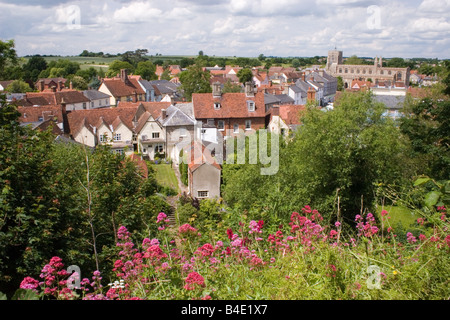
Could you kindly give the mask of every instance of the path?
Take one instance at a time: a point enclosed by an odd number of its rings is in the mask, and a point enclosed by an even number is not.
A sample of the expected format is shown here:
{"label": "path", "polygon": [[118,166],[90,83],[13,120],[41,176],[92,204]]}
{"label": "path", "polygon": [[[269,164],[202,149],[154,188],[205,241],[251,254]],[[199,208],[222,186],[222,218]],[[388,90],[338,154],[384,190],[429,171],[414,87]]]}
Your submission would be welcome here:
{"label": "path", "polygon": [[176,226],[176,220],[177,222],[176,213],[178,202],[179,197],[184,193],[188,194],[188,187],[183,184],[181,180],[181,176],[179,170],[179,166],[174,164],[172,164],[172,168],[174,171],[177,178],[178,183],[178,187],[180,191],[178,195],[174,196],[168,196],[167,198],[167,202],[171,205],[172,209],[172,213],[168,214],[168,218],[170,219],[170,226]]}

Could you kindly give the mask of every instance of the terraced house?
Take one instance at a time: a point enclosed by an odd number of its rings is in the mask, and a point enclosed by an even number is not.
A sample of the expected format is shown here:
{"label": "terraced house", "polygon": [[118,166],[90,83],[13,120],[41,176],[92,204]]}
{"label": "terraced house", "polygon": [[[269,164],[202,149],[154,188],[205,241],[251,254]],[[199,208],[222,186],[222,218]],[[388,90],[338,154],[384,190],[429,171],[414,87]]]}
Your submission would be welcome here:
{"label": "terraced house", "polygon": [[195,119],[205,125],[211,126],[215,126],[219,132],[225,137],[238,135],[240,130],[249,133],[266,127],[266,118],[264,92],[254,92],[256,91],[252,82],[245,83],[245,93],[222,93],[220,83],[214,83],[212,93],[194,93],[192,96],[192,101]]}

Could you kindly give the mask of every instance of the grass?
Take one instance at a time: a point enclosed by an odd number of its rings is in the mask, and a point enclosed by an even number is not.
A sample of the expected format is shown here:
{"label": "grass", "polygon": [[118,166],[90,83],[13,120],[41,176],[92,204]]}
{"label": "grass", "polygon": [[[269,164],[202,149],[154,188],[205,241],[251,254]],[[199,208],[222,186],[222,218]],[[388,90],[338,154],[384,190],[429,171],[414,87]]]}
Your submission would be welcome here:
{"label": "grass", "polygon": [[178,181],[174,171],[171,166],[170,164],[156,164],[158,165],[153,165],[152,167],[155,171],[155,175],[157,182],[163,186],[169,187],[179,192]]}
{"label": "grass", "polygon": [[[405,207],[401,206],[385,206],[384,209],[388,212],[390,217],[391,217],[390,222],[391,225],[394,226],[398,225],[399,223],[406,229],[413,225],[420,216],[416,213]],[[379,218],[381,219],[381,212],[383,208],[380,207],[377,213]]]}

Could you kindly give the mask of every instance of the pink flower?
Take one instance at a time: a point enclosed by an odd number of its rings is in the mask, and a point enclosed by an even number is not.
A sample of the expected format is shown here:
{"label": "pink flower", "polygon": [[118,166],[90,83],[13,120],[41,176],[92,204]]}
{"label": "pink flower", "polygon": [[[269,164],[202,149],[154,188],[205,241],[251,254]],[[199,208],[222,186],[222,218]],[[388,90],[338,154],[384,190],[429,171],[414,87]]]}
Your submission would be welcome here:
{"label": "pink flower", "polygon": [[179,233],[185,235],[195,235],[197,233],[197,229],[193,228],[193,227],[186,223],[179,227]]}
{"label": "pink flower", "polygon": [[160,223],[162,221],[164,221],[167,217],[167,215],[165,213],[161,212],[160,212],[157,217],[157,221],[155,222]]}
{"label": "pink flower", "polygon": [[205,285],[204,278],[198,273],[194,271],[194,272],[189,273],[186,279],[185,280],[185,284],[184,288],[187,290],[194,290],[197,286],[202,287],[206,286]]}
{"label": "pink flower", "polygon": [[39,285],[39,281],[34,279],[34,278],[27,276],[22,281],[20,285],[20,288],[25,289],[31,289],[35,291],[37,290],[35,290]]}
{"label": "pink flower", "polygon": [[381,213],[382,216],[384,216],[388,215],[388,212],[386,210],[382,210]]}

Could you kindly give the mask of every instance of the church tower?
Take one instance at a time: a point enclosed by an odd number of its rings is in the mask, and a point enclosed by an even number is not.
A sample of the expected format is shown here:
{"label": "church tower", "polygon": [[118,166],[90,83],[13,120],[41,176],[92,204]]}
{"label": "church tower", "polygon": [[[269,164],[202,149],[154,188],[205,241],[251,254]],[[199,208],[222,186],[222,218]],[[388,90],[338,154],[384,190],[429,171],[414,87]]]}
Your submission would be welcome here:
{"label": "church tower", "polygon": [[335,73],[336,73],[337,65],[342,64],[343,64],[343,52],[335,49],[336,50],[332,50],[328,51],[328,55],[327,59],[326,70],[331,72],[332,74]]}

